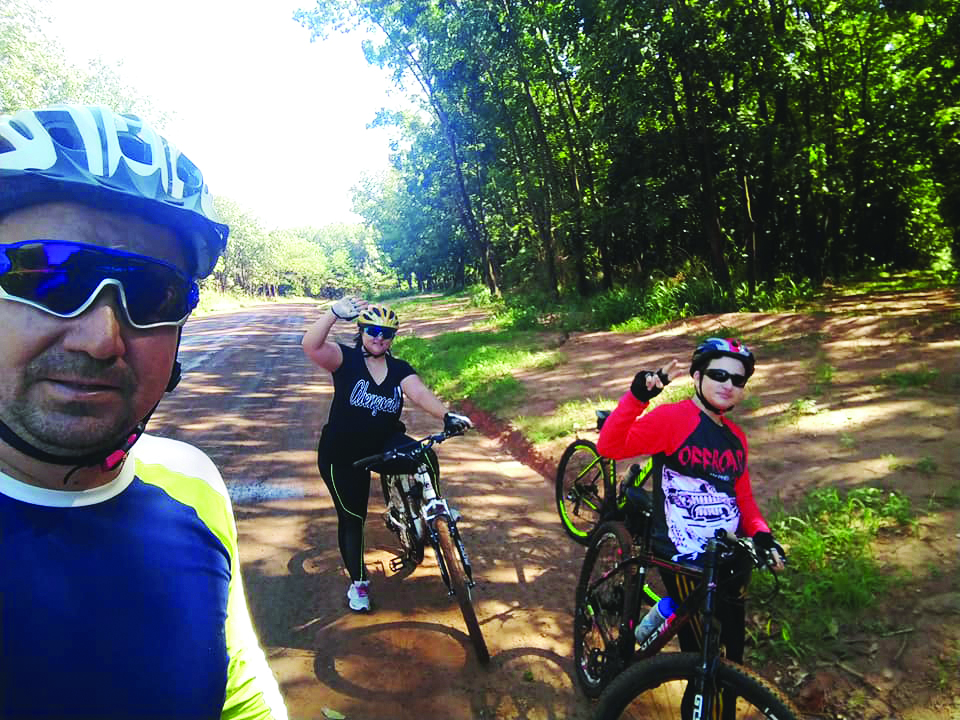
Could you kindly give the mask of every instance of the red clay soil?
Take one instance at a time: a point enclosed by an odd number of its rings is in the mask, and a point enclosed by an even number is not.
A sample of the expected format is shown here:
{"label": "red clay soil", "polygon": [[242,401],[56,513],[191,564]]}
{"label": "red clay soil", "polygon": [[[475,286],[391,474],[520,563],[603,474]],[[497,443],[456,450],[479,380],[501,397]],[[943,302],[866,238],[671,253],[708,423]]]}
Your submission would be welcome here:
{"label": "red clay soil", "polygon": [[[374,489],[367,531],[367,565],[373,580],[374,613],[350,614],[343,597],[347,583],[337,550],[335,514],[315,467],[315,442],[332,394],[329,378],[308,363],[299,348],[299,337],[318,311],[316,305],[268,305],[190,320],[183,338],[184,383],[159,409],[150,428],[206,448],[221,468],[235,498],[248,598],[257,627],[294,718],[317,718],[332,710],[351,718],[587,719],[594,707],[577,689],[570,655],[573,591],[583,552],[563,535],[554,507],[552,480],[557,460],[574,433],[534,446],[508,422],[461,403],[483,431],[447,442],[440,449],[446,495],[464,513],[463,532],[478,578],[475,606],[493,659],[486,669],[474,661],[456,603],[446,596],[431,555],[416,569],[391,570],[397,542],[380,521],[382,507]],[[863,624],[825,642],[821,656],[805,664],[764,665],[762,672],[802,703],[811,717],[914,720],[960,718],[960,576],[958,572],[960,424],[960,304],[955,290],[833,298],[818,314],[729,314],[691,319],[633,334],[581,333],[546,338],[562,356],[552,367],[518,373],[526,394],[518,416],[550,416],[563,401],[589,399],[604,407],[616,401],[638,369],[659,367],[673,356],[685,361],[698,338],[716,332],[741,335],[754,346],[760,361],[746,400],[735,414],[751,442],[751,476],[760,507],[788,506],[813,488],[874,486],[906,493],[920,515],[913,531],[882,536],[875,551],[891,572],[904,572],[889,597],[880,597]],[[404,329],[429,334],[465,328],[479,313],[458,322],[460,308],[450,307],[437,322],[403,317]],[[437,430],[437,422],[411,411],[406,421],[413,435]],[[919,387],[898,387],[894,381],[922,373],[930,380]]]}

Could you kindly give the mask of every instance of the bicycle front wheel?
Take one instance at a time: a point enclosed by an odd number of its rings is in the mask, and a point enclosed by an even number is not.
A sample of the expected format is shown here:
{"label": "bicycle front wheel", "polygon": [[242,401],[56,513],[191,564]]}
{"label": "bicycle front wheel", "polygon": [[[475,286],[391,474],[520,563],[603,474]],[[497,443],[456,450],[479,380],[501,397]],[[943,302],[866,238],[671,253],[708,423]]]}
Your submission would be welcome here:
{"label": "bicycle front wheel", "polygon": [[566,533],[574,540],[583,545],[588,544],[591,533],[601,519],[607,488],[612,482],[610,475],[610,461],[599,454],[594,443],[588,440],[578,439],[569,445],[562,456],[558,467],[555,485],[557,509]]}
{"label": "bicycle front wheel", "polygon": [[[699,653],[663,653],[631,666],[610,683],[600,698],[595,720],[673,720],[692,717],[694,679],[701,660]],[[799,711],[784,694],[748,668],[722,658],[717,661],[716,681],[720,705],[709,717],[725,720],[795,720],[800,717]]]}
{"label": "bicycle front wheel", "polygon": [[474,609],[466,572],[450,530],[447,517],[441,517],[436,520],[436,528],[439,540],[439,548],[454,592],[456,597],[478,660],[482,664],[489,662],[489,653]]}
{"label": "bicycle front wheel", "polygon": [[587,551],[576,590],[574,618],[574,659],[577,678],[586,696],[596,698],[620,669],[633,650],[634,644],[632,630],[624,618],[636,580],[636,565],[618,566],[632,555],[632,537],[622,522],[606,522],[599,527]]}

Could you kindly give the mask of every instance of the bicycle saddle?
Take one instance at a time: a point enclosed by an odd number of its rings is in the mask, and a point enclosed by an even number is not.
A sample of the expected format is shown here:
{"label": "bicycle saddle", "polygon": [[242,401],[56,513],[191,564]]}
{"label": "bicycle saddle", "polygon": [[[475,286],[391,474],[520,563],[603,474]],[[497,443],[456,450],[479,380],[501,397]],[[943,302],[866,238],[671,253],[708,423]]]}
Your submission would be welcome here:
{"label": "bicycle saddle", "polygon": [[596,410],[597,420],[597,430],[600,431],[606,419],[608,418],[612,411],[608,410]]}

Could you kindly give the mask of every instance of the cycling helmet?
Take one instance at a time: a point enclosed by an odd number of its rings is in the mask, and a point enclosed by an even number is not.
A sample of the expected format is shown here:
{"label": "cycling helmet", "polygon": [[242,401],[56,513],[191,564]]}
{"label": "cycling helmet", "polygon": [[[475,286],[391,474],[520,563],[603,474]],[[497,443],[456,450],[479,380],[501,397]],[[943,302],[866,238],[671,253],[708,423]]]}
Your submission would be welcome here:
{"label": "cycling helmet", "polygon": [[136,214],[152,222],[170,227],[185,241],[195,280],[210,275],[227,242],[228,227],[221,223],[200,170],[172,144],[135,115],[115,113],[101,106],[55,105],[44,109],[24,110],[12,115],[0,115],[0,216],[13,210],[45,202],[70,200]]}
{"label": "cycling helmet", "polygon": [[368,305],[357,318],[358,325],[362,327],[368,325],[390,328],[395,330],[399,328],[399,320],[397,314],[391,309],[384,305]]}
{"label": "cycling helmet", "polygon": [[748,347],[735,339],[708,338],[695,349],[691,360],[690,375],[703,370],[712,359],[726,356],[739,360],[744,364],[746,378],[751,377],[754,371],[755,363],[754,355]]}

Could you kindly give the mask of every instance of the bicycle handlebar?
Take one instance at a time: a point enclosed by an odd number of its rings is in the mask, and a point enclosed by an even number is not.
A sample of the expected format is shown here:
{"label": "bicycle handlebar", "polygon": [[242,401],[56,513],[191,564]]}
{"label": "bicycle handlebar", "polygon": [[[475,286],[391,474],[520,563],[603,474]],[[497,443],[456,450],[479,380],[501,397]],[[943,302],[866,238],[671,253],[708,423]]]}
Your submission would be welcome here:
{"label": "bicycle handlebar", "polygon": [[443,431],[439,433],[430,435],[402,446],[377,454],[365,457],[354,461],[353,466],[359,468],[371,468],[376,465],[398,459],[417,460],[431,447],[444,441],[449,438],[464,434],[466,428],[451,432]]}
{"label": "bicycle handlebar", "polygon": [[[750,558],[753,567],[761,569],[770,569],[774,582],[774,587],[769,597],[760,600],[767,603],[779,592],[779,578],[777,573],[772,571],[773,563],[766,555],[762,555],[757,549],[751,539],[738,537],[723,529],[718,529],[715,533],[715,537],[709,540],[707,546],[708,554],[712,545],[715,550],[715,556],[719,561],[722,551],[728,551],[734,554],[745,555]],[[786,562],[785,555],[782,561]]]}

